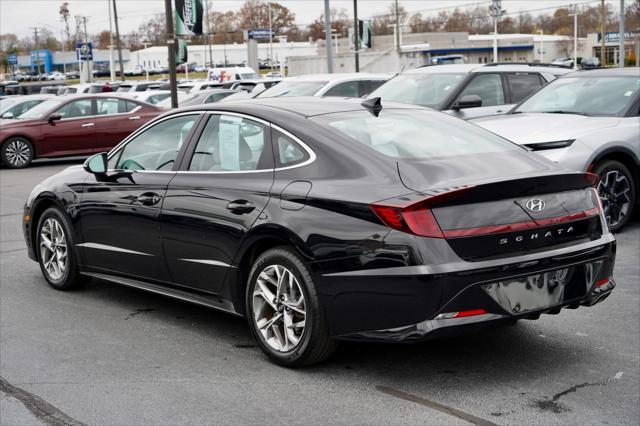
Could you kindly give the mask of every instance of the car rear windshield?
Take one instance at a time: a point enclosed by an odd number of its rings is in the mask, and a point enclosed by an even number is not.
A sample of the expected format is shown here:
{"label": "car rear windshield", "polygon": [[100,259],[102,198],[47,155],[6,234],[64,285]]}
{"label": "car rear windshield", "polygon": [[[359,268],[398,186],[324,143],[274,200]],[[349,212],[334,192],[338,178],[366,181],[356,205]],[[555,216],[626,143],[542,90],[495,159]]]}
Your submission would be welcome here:
{"label": "car rear windshield", "polygon": [[539,91],[521,104],[514,112],[533,113],[558,113],[600,116],[621,116],[635,99],[640,87],[640,78],[633,76],[620,76],[600,77],[594,76],[592,77],[569,77],[557,79]]}
{"label": "car rear windshield", "polygon": [[257,96],[257,98],[279,97],[300,96],[312,96],[328,83],[327,81],[283,81],[278,84],[264,91]]}
{"label": "car rear windshield", "polygon": [[56,107],[63,103],[59,100],[46,100],[31,109],[18,117],[20,119],[36,119],[41,118],[51,110]]}
{"label": "car rear windshield", "polygon": [[422,74],[402,74],[392,78],[368,96],[371,97],[380,97],[385,100],[419,105],[432,107],[440,104],[446,100],[456,89],[464,79],[467,74],[461,73],[444,73],[440,74],[432,73],[426,73]]}
{"label": "car rear windshield", "polygon": [[357,111],[336,113],[316,116],[311,119],[325,126],[329,126],[346,136],[388,157],[410,159],[424,159],[520,150],[518,146],[494,134],[474,125],[444,114],[417,110],[383,109],[377,117],[366,111]]}

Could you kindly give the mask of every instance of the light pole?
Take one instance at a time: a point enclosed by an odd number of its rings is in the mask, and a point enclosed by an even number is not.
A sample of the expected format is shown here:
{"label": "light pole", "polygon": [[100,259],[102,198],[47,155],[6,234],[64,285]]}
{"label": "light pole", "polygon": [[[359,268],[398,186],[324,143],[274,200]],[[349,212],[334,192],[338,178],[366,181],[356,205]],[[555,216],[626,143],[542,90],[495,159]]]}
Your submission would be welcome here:
{"label": "light pole", "polygon": [[353,0],[354,16],[354,40],[355,62],[355,71],[359,73],[359,25],[357,7],[357,0]]}
{"label": "light pole", "polygon": [[577,5],[575,5],[573,14],[568,16],[573,16],[574,20],[574,33],[573,54],[573,68],[576,69],[578,68],[577,63],[577,55],[578,33],[578,22],[577,20],[578,16],[578,12]]}
{"label": "light pole", "polygon": [[113,39],[112,20],[112,16],[111,1],[107,0],[108,7],[109,11],[109,42],[110,40],[109,49],[109,56],[110,78],[110,82],[113,83],[115,82],[114,58],[113,51]]}
{"label": "light pole", "polygon": [[145,50],[145,65],[146,77],[146,81],[149,81],[149,69],[148,52],[146,52],[148,45],[152,45],[153,44],[148,42],[144,42],[142,43]]}
{"label": "light pole", "polygon": [[331,74],[333,71],[333,56],[331,38],[331,24],[330,9],[329,0],[325,0],[324,3],[325,30],[325,40],[327,56],[327,72]]}
{"label": "light pole", "polygon": [[619,55],[618,66],[623,69],[625,65],[625,52],[624,39],[625,34],[624,11],[624,0],[620,0],[620,4],[619,27]]}
{"label": "light pole", "polygon": [[492,4],[489,8],[490,14],[494,21],[494,26],[493,49],[493,61],[494,63],[498,62],[498,37],[497,26],[498,20],[503,13],[501,6],[501,0],[493,0]]}

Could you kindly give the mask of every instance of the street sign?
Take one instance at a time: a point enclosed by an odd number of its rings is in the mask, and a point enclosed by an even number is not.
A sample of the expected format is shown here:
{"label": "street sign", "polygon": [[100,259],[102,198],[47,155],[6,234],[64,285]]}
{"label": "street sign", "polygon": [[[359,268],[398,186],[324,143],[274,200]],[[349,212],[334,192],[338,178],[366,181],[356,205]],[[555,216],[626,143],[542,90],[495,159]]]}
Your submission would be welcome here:
{"label": "street sign", "polygon": [[89,61],[93,60],[93,47],[91,42],[83,43],[85,42],[77,42],[76,45],[77,59],[84,61]]}
{"label": "street sign", "polygon": [[10,65],[14,65],[18,64],[18,58],[16,54],[9,54],[8,57],[8,64]]}
{"label": "street sign", "polygon": [[247,38],[249,39],[264,40],[268,40],[272,34],[272,31],[268,29],[252,29],[247,31]]}

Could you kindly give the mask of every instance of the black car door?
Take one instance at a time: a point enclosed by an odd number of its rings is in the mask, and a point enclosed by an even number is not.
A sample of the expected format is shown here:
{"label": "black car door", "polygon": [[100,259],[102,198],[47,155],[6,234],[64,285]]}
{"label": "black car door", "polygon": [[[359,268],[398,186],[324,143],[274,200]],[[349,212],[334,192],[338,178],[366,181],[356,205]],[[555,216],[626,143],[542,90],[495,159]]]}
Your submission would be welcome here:
{"label": "black car door", "polygon": [[99,270],[154,280],[171,281],[163,254],[160,236],[159,216],[168,185],[175,176],[176,162],[184,149],[200,115],[195,113],[170,116],[141,131],[120,146],[110,155],[108,172],[103,175],[93,175],[86,181],[76,218],[78,228],[82,234],[81,252],[86,266]]}
{"label": "black car door", "polygon": [[161,220],[163,247],[174,283],[210,293],[218,293],[233,262],[234,257],[247,232],[259,217],[269,200],[269,193],[274,177],[273,155],[269,124],[257,119],[237,114],[208,112],[207,122],[199,136],[185,154],[180,170],[169,185],[163,207]]}

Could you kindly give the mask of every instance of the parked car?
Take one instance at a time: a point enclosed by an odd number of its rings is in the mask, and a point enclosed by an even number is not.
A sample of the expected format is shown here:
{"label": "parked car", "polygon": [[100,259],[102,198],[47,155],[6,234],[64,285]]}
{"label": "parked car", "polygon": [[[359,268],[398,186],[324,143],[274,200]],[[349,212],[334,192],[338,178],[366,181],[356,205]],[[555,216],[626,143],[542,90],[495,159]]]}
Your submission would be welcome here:
{"label": "parked car", "polygon": [[195,80],[193,81],[186,81],[182,82],[177,85],[178,90],[187,93],[194,93],[198,91],[207,90],[214,88],[222,88],[222,83],[215,82],[204,80]]}
{"label": "parked car", "polygon": [[253,93],[254,89],[258,88],[256,94],[261,92],[277,84],[283,80],[282,78],[260,78],[262,79],[248,80],[244,80],[233,82],[229,89],[237,90],[241,90],[249,93]]}
{"label": "parked car", "polygon": [[57,71],[55,71],[48,74],[47,74],[45,79],[49,81],[54,81],[65,80],[66,78],[65,74],[62,73]]}
{"label": "parked car", "polygon": [[[198,93],[189,93],[178,91],[177,94],[178,105],[183,107],[183,103],[198,98]],[[155,104],[159,107],[165,109],[171,109],[171,99],[172,98],[168,97]]]}
{"label": "parked car", "polygon": [[30,95],[18,96],[0,100],[0,119],[13,119],[17,118],[32,108],[38,105],[47,99],[51,99],[54,95],[50,94],[37,94],[35,95]]}
{"label": "parked car", "polygon": [[338,74],[316,74],[293,77],[288,77],[272,87],[258,94],[257,98],[279,97],[302,96],[321,96],[344,97],[362,97],[372,92],[386,82],[392,76],[385,74],[351,73],[340,73]]}
{"label": "parked car", "polygon": [[94,155],[82,166],[71,167],[39,184],[28,197],[23,214],[23,229],[29,257],[38,262],[45,279],[54,289],[69,290],[78,287],[91,277],[162,294],[246,317],[259,347],[276,363],[291,367],[318,363],[335,351],[337,339],[413,341],[480,326],[537,318],[544,313],[559,313],[561,309],[595,305],[610,295],[614,287],[615,239],[607,229],[590,174],[563,171],[558,165],[469,123],[438,112],[416,106],[370,101],[310,98],[270,98],[173,110],[138,130],[110,152]]}
{"label": "parked car", "polygon": [[118,95],[126,96],[144,102],[155,105],[164,100],[170,97],[170,90],[146,90],[144,91],[117,92]]}
{"label": "parked car", "polygon": [[574,62],[573,57],[562,57],[552,60],[551,64],[554,65],[564,66],[568,68],[573,68],[574,66]]}
{"label": "parked car", "polygon": [[572,71],[564,67],[541,66],[536,64],[458,64],[450,65],[427,66],[406,71],[393,78],[368,96],[373,97],[380,97],[384,100],[420,105],[443,111],[462,119],[506,113],[516,104],[554,79]]}
{"label": "parked car", "polygon": [[137,82],[133,82],[129,81],[120,83],[116,91],[119,92],[142,92],[147,90],[151,87],[153,83],[149,81]]}
{"label": "parked car", "polygon": [[578,71],[559,78],[526,100],[507,115],[474,120],[474,123],[517,143],[523,145],[537,153],[569,169],[594,172],[601,178],[597,187],[604,206],[604,212],[610,227],[614,231],[621,230],[631,217],[639,201],[638,192],[640,185],[640,68],[613,68],[589,71]]}
{"label": "parked car", "polygon": [[140,66],[134,66],[136,67],[125,69],[124,71],[124,75],[127,76],[142,76],[145,72],[144,68]]}
{"label": "parked car", "polygon": [[440,56],[435,56],[431,58],[431,65],[440,65],[459,64],[463,64],[467,62],[465,57],[462,55],[444,55]]}
{"label": "parked car", "polygon": [[583,69],[593,69],[601,67],[600,61],[599,58],[595,57],[588,57],[590,58],[585,58],[581,60],[580,67]]}
{"label": "parked car", "polygon": [[49,99],[32,108],[21,115],[19,120],[5,120],[0,127],[0,159],[6,168],[21,168],[29,166],[33,159],[44,157],[59,157],[73,155],[85,155],[108,150],[140,126],[159,114],[161,110],[155,106],[130,99],[126,99],[105,94],[97,95],[82,95],[60,96]]}
{"label": "parked car", "polygon": [[222,89],[213,89],[209,90],[201,91],[189,94],[189,95],[193,95],[186,99],[179,101],[179,106],[182,107],[207,104],[210,103],[215,103],[220,101],[234,94],[239,93],[243,91],[238,90]]}

